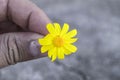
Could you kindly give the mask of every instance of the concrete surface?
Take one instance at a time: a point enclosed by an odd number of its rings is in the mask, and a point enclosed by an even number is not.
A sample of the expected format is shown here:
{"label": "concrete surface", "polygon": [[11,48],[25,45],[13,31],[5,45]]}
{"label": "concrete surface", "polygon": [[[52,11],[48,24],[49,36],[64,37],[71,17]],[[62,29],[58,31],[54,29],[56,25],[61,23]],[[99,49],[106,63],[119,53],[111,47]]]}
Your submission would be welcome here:
{"label": "concrete surface", "polygon": [[37,59],[37,60],[22,63],[16,64],[18,65],[13,66],[0,70],[0,80],[120,80],[120,0],[31,0],[34,2],[46,12],[46,13],[53,21],[62,23],[67,22],[71,24],[71,28],[77,28],[78,32],[78,36],[79,40],[76,44],[78,47],[78,52],[70,56],[66,57],[66,59],[62,61],[57,61],[53,63],[50,62],[48,58]]}

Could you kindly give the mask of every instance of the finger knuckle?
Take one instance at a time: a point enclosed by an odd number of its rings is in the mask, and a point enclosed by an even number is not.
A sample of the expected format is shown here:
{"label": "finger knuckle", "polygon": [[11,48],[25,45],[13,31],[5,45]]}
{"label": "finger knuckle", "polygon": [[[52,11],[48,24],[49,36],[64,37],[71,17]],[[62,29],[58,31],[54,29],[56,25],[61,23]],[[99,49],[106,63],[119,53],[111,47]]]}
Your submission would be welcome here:
{"label": "finger knuckle", "polygon": [[19,50],[18,43],[14,35],[6,34],[7,35],[3,35],[2,38],[1,42],[2,48],[1,50],[3,55],[4,55],[4,59],[7,64],[8,65],[12,65],[17,63],[20,59],[21,58],[19,54]]}

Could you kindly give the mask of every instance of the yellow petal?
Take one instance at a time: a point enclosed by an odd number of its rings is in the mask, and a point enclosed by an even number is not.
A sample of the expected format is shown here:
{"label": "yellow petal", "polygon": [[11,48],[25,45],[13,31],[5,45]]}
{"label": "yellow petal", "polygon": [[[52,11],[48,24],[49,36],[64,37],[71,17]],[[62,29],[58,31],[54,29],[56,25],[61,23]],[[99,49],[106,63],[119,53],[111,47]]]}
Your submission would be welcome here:
{"label": "yellow petal", "polygon": [[48,45],[52,44],[52,41],[48,39],[38,39],[38,43],[41,45]]}
{"label": "yellow petal", "polygon": [[64,41],[67,43],[72,43],[76,42],[78,38],[71,38],[73,39],[68,39]]}
{"label": "yellow petal", "polygon": [[62,36],[67,33],[69,29],[69,25],[66,23],[64,23],[60,36]]}
{"label": "yellow petal", "polygon": [[59,23],[54,23],[55,29],[54,33],[55,32],[57,33],[55,34],[60,34],[61,28]]}
{"label": "yellow petal", "polygon": [[57,56],[57,54],[55,52],[53,56],[52,55],[52,60],[50,61],[54,62],[56,60]]}
{"label": "yellow petal", "polygon": [[42,39],[47,39],[51,40],[53,38],[52,34],[48,34]]}
{"label": "yellow petal", "polygon": [[75,36],[76,36],[77,32],[76,28],[75,30],[74,28],[73,30],[69,32],[66,34],[65,34],[64,38],[71,38]]}
{"label": "yellow petal", "polygon": [[47,29],[49,33],[54,34],[55,29],[54,28],[53,24],[52,23],[48,23],[50,24],[47,24]]}
{"label": "yellow petal", "polygon": [[48,57],[51,58],[52,58],[53,55],[56,54],[56,47],[51,48],[48,52]]}
{"label": "yellow petal", "polygon": [[45,53],[46,52],[54,46],[51,45],[44,45],[46,46],[42,46],[41,49],[41,53]]}
{"label": "yellow petal", "polygon": [[41,49],[41,53],[44,53],[49,50],[49,47],[45,46],[42,46]]}
{"label": "yellow petal", "polygon": [[57,51],[58,59],[59,59],[63,60],[64,58],[64,49],[62,48],[58,48]]}
{"label": "yellow petal", "polygon": [[64,48],[64,53],[65,55],[69,55],[73,53],[68,50]]}
{"label": "yellow petal", "polygon": [[77,51],[77,47],[73,45],[69,44],[65,44],[64,47],[66,49],[70,51],[71,52],[76,52]]}

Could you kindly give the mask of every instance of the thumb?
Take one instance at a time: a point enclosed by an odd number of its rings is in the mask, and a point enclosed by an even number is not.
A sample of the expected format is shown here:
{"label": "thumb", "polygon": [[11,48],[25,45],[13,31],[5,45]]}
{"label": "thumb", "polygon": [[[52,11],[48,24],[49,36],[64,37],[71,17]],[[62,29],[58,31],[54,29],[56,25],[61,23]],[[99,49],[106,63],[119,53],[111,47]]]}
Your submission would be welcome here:
{"label": "thumb", "polygon": [[46,54],[42,55],[44,54],[40,54],[40,46],[37,41],[37,39],[42,37],[42,36],[36,33],[28,32],[22,32],[18,33],[8,33],[0,35],[0,68],[10,65],[15,64],[18,62],[20,62],[33,59],[40,57],[46,56]]}

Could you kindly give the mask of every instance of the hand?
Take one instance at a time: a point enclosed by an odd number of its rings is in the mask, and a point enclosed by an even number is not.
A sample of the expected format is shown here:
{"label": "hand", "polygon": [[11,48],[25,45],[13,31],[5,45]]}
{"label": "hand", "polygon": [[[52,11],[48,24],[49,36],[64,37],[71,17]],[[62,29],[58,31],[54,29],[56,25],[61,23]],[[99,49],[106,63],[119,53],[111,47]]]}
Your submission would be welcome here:
{"label": "hand", "polygon": [[20,62],[33,59],[42,57],[47,55],[40,54],[40,46],[37,42],[37,39],[48,33],[47,32],[46,27],[45,27],[47,23],[51,23],[50,22],[49,18],[45,15],[45,13],[34,4],[31,2],[27,0],[0,0],[0,68],[10,65],[15,64],[18,62]]}

